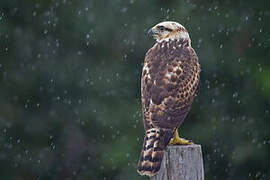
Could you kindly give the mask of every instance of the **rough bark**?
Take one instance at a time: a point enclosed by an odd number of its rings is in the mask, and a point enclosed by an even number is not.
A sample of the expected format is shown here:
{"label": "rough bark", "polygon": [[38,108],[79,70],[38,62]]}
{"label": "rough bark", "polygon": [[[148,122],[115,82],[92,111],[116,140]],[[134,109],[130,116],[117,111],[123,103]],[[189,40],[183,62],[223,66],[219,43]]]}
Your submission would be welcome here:
{"label": "rough bark", "polygon": [[194,145],[180,146],[168,146],[164,154],[164,156],[162,162],[161,167],[157,175],[150,178],[150,180],[204,180],[204,175],[203,160],[201,147],[200,145],[192,144]]}

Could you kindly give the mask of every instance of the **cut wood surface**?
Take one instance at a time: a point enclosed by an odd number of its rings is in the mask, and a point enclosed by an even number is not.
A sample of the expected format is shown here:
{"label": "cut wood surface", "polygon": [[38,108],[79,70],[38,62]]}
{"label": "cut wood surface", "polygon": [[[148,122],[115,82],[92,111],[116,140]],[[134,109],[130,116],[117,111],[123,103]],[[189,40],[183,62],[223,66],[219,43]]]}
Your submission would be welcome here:
{"label": "cut wood surface", "polygon": [[160,170],[156,176],[150,177],[150,180],[204,180],[204,175],[203,160],[201,146],[196,144],[192,144],[194,145],[178,146],[168,146],[164,154]]}

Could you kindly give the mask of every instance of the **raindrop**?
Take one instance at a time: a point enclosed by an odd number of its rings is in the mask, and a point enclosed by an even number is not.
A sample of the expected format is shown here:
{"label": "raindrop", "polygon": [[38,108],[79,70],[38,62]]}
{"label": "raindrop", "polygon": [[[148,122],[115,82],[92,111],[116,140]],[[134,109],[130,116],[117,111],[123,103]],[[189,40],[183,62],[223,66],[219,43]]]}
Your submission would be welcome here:
{"label": "raindrop", "polygon": [[240,63],[241,62],[241,58],[238,58],[238,62]]}
{"label": "raindrop", "polygon": [[125,7],[123,8],[122,8],[121,12],[125,13],[126,11],[127,13],[127,8]]}
{"label": "raindrop", "polygon": [[237,98],[238,97],[238,93],[236,92],[234,93],[233,94],[233,98]]}

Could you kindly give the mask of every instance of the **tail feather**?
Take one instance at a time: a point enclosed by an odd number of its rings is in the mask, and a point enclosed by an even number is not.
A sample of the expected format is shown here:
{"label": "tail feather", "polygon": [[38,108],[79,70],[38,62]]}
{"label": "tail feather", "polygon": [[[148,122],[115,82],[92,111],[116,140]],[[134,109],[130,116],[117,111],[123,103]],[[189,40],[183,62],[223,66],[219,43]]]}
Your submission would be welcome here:
{"label": "tail feather", "polygon": [[153,176],[159,171],[163,157],[164,151],[170,140],[173,134],[172,130],[167,129],[153,128],[148,130],[147,129],[146,134],[144,140],[143,148],[141,152],[140,158],[138,164],[137,171],[142,175]]}

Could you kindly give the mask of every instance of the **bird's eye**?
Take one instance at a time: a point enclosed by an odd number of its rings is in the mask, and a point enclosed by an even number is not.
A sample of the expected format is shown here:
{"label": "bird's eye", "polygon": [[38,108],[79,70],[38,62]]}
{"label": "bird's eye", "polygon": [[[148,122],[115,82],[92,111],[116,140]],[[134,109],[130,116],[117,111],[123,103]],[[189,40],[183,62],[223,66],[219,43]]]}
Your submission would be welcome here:
{"label": "bird's eye", "polygon": [[171,32],[172,30],[163,26],[158,26],[159,31],[164,32],[162,31],[166,31]]}
{"label": "bird's eye", "polygon": [[159,29],[160,31],[164,31],[166,29],[162,26],[160,26]]}

